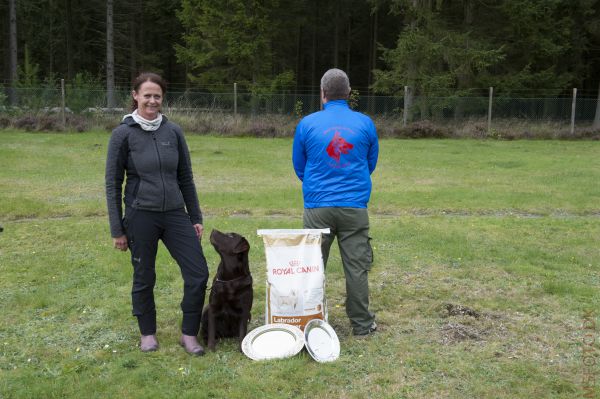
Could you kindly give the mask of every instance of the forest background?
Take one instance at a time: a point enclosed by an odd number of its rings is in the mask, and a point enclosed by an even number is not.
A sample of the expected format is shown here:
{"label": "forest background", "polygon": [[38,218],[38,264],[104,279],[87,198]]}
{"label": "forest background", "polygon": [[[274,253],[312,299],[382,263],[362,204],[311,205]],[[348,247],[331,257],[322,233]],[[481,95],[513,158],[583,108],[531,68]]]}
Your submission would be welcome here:
{"label": "forest background", "polygon": [[9,0],[0,4],[2,79],[3,86],[33,87],[48,84],[55,85],[62,78],[71,83],[128,88],[132,78],[141,71],[150,70],[163,74],[173,89],[218,91],[237,82],[241,90],[255,92],[318,92],[319,78],[325,70],[335,66],[348,71],[353,87],[363,94],[399,95],[409,85],[415,95],[454,96],[486,95],[490,85],[500,94],[524,97],[570,96],[573,87],[577,87],[580,96],[596,98],[600,82],[600,0],[353,0],[317,1],[264,0],[260,1],[222,0]]}

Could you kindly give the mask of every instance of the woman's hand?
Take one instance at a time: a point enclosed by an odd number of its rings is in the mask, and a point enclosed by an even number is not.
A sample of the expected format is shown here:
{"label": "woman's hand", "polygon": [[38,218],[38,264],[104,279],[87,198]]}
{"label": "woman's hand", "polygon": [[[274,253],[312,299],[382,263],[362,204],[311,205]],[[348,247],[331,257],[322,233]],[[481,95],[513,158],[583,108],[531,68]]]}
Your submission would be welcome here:
{"label": "woman's hand", "polygon": [[201,240],[204,229],[202,224],[194,224],[193,226],[196,232],[198,238]]}
{"label": "woman's hand", "polygon": [[122,235],[122,236],[114,238],[113,237],[113,242],[114,248],[118,249],[122,251],[127,251],[128,247],[128,242],[127,237],[126,235]]}

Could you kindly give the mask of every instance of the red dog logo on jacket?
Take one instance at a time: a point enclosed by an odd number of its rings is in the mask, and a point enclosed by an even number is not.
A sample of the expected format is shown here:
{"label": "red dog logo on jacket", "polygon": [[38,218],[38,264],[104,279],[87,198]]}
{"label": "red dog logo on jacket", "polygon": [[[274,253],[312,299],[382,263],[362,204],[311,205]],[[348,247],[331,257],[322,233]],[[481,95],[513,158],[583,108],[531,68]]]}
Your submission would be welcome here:
{"label": "red dog logo on jacket", "polygon": [[326,150],[329,156],[334,159],[339,163],[340,161],[341,154],[348,154],[349,150],[353,149],[353,144],[349,143],[342,136],[341,138],[340,132],[336,131],[334,136],[328,146]]}

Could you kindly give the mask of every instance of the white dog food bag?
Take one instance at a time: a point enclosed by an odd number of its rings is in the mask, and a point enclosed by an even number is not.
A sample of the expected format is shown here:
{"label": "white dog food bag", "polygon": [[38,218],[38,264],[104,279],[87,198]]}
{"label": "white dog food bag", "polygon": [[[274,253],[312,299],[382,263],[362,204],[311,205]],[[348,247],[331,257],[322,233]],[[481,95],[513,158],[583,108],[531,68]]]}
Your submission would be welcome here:
{"label": "white dog food bag", "polygon": [[271,230],[258,230],[257,234],[262,237],[265,245],[267,272],[266,303],[265,324],[282,323],[294,325],[303,330],[305,325],[312,319],[321,319],[327,321],[327,310],[325,294],[325,276],[321,248],[322,234],[328,234],[330,229],[275,229]]}

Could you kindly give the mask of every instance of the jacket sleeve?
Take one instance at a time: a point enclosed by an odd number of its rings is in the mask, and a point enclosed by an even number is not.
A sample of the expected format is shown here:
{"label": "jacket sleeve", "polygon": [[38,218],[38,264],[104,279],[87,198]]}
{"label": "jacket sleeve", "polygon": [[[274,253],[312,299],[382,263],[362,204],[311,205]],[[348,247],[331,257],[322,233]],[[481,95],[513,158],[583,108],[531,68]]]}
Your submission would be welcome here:
{"label": "jacket sleeve", "polygon": [[300,181],[303,181],[304,173],[307,161],[305,151],[304,134],[303,129],[303,125],[302,120],[296,128],[293,142],[292,155],[292,161],[295,172]]}
{"label": "jacket sleeve", "polygon": [[105,184],[108,214],[110,227],[111,236],[115,238],[126,234],[122,222],[122,217],[123,213],[122,208],[122,188],[124,180],[127,158],[127,148],[126,144],[127,136],[125,131],[119,130],[114,130],[111,136],[108,147],[105,172]]}
{"label": "jacket sleeve", "polygon": [[196,189],[194,181],[189,150],[182,131],[177,128],[178,146],[179,156],[177,176],[178,176],[178,184],[183,196],[187,211],[192,224],[202,224],[203,220]]}
{"label": "jacket sleeve", "polygon": [[369,136],[370,144],[368,153],[367,158],[368,162],[369,172],[371,174],[373,173],[376,167],[378,159],[379,152],[379,148],[378,137],[376,132],[376,128],[373,122],[370,120]]}

